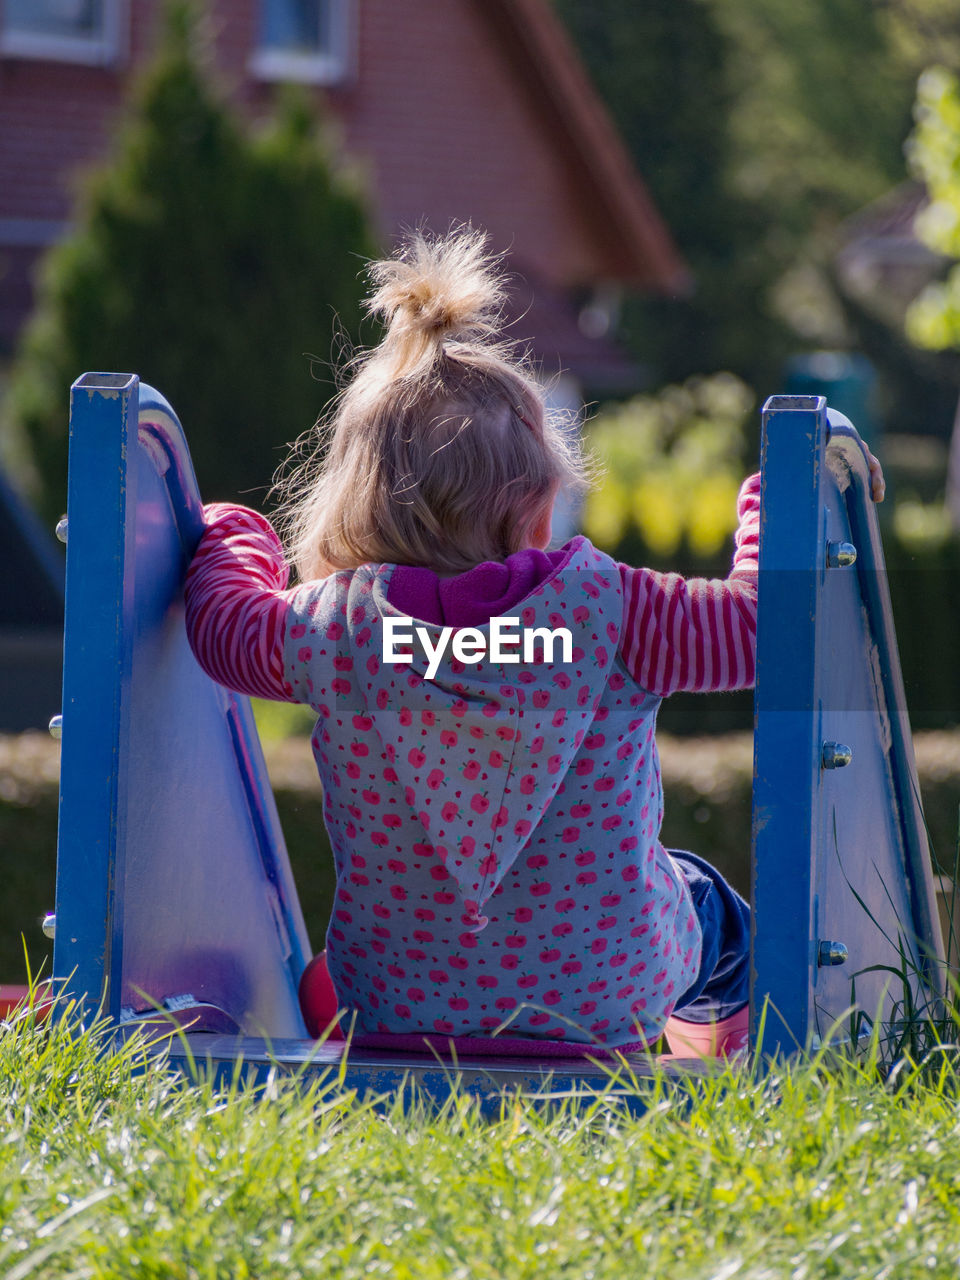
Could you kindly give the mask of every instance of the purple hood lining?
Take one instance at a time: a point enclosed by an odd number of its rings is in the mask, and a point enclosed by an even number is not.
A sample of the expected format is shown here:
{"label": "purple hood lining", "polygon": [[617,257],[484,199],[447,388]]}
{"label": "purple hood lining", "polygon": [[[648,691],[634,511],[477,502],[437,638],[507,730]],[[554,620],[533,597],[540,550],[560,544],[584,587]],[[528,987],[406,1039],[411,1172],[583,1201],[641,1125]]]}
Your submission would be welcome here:
{"label": "purple hood lining", "polygon": [[546,552],[532,547],[513,554],[504,563],[487,561],[459,575],[443,578],[427,568],[398,565],[392,570],[387,593],[388,602],[404,615],[432,624],[465,627],[486,625],[492,617],[501,617],[563,569],[578,549],[583,539],[576,537],[557,550]]}

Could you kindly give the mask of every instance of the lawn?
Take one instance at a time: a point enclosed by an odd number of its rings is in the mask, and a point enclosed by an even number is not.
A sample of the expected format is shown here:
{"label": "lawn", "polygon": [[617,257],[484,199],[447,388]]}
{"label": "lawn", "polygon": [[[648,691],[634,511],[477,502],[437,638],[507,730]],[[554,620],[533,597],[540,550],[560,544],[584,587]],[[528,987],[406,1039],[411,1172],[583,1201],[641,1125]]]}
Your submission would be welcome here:
{"label": "lawn", "polygon": [[0,1031],[0,1268],[5,1280],[27,1277],[360,1277],[584,1277],[755,1278],[956,1276],[960,1263],[960,1112],[953,1052],[937,1049],[921,1069],[904,1060],[891,1075],[869,1051],[863,1061],[806,1059],[760,1072],[747,1066],[729,1067],[714,1078],[673,1082],[661,1073],[646,1085],[647,1112],[633,1119],[603,1101],[553,1111],[508,1098],[497,1121],[483,1121],[464,1095],[438,1113],[359,1101],[332,1082],[274,1082],[264,1094],[183,1086],[143,1060],[137,1045],[105,1050],[102,1031],[82,1032],[72,1016],[44,1028],[27,1015]]}
{"label": "lawn", "polygon": [[[713,1280],[784,1278],[957,1276],[960,1265],[960,1026],[948,1024],[927,1054],[880,1062],[879,1053],[792,1061],[766,1070],[741,1064],[706,1078],[673,1079],[661,1071],[643,1085],[647,1112],[632,1118],[609,1100],[551,1109],[506,1098],[499,1121],[483,1120],[465,1094],[438,1112],[358,1099],[337,1083],[276,1080],[264,1094],[179,1084],[131,1044],[111,1049],[102,1028],[82,1030],[72,1015],[38,1027],[29,1012],[0,1027],[0,1277],[285,1279],[289,1277],[550,1278]],[[664,766],[676,813],[688,814],[713,851],[715,828],[746,849],[751,769],[749,739],[731,737],[719,743],[664,742]],[[0,761],[0,834],[4,812],[12,823],[7,849],[29,849],[33,822],[50,867],[21,856],[9,863],[11,897],[22,901],[16,876],[49,875],[55,837],[56,758],[47,739],[25,734]],[[287,830],[307,905],[320,798],[303,741],[267,743]],[[917,737],[925,799],[940,802],[943,831],[954,830],[960,750],[956,733]]]}

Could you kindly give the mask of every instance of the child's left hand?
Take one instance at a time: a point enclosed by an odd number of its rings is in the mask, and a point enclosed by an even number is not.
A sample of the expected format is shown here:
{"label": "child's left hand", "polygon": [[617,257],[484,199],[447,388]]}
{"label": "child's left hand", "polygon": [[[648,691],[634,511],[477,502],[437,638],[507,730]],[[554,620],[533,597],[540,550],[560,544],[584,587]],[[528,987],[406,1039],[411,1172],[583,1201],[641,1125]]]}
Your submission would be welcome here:
{"label": "child's left hand", "polygon": [[885,494],[885,482],[880,462],[865,443],[869,466],[871,489],[871,498],[876,503],[883,502]]}

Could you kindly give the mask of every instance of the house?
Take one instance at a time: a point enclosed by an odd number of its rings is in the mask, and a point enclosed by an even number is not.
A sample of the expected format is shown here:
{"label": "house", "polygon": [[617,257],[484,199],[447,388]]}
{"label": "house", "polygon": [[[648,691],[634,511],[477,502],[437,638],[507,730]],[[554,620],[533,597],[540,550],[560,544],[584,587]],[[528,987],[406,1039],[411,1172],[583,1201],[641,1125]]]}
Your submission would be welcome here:
{"label": "house", "polygon": [[[511,301],[512,335],[527,342],[563,407],[579,408],[582,396],[636,391],[641,374],[615,341],[618,302],[624,290],[683,292],[688,286],[687,270],[547,0],[204,0],[201,31],[223,84],[252,121],[268,113],[276,84],[292,80],[312,87],[323,101],[345,151],[364,171],[378,229],[385,246],[405,226],[445,229],[455,219],[487,229],[495,249],[507,251],[515,286]],[[0,4],[0,356],[11,353],[31,305],[34,269],[41,255],[68,228],[76,173],[105,154],[131,78],[156,45],[163,0],[3,0]],[[0,718],[0,728],[45,723],[50,711],[49,681],[36,710]],[[19,617],[6,645],[30,649],[29,618]]]}
{"label": "house", "polygon": [[[251,118],[267,109],[273,84],[290,79],[314,86],[332,114],[344,147],[366,172],[384,242],[403,227],[423,223],[441,230],[452,220],[469,220],[489,231],[495,248],[509,250],[511,270],[522,280],[513,301],[517,336],[530,340],[548,375],[565,369],[581,386],[600,393],[636,389],[637,372],[613,342],[618,298],[625,288],[671,294],[687,288],[687,271],[548,0],[208,0],[204,10],[217,68]],[[72,174],[103,154],[130,75],[154,47],[161,0],[102,0],[96,5],[60,0],[5,0],[0,12],[0,349],[10,350],[30,306],[32,270],[41,252],[63,233],[70,215]]]}
{"label": "house", "polygon": [[894,188],[848,219],[842,226],[838,237],[839,245],[835,258],[835,268],[843,289],[891,327],[902,328],[908,306],[926,286],[943,274],[947,261],[922,242],[914,231],[917,217],[928,203],[926,191],[921,182],[909,181]]}

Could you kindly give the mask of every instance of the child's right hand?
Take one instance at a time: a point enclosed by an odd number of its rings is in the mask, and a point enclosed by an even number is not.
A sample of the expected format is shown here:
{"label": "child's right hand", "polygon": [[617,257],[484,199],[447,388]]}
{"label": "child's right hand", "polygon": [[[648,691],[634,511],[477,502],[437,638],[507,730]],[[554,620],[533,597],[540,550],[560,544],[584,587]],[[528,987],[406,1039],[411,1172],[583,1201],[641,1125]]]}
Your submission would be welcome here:
{"label": "child's right hand", "polygon": [[885,494],[885,482],[880,462],[864,442],[864,446],[868,458],[871,487],[871,498],[876,503],[883,502]]}

